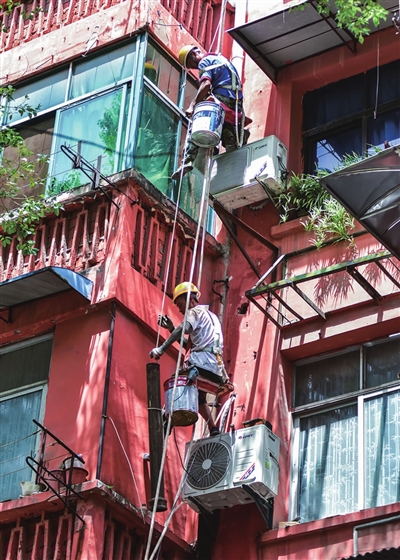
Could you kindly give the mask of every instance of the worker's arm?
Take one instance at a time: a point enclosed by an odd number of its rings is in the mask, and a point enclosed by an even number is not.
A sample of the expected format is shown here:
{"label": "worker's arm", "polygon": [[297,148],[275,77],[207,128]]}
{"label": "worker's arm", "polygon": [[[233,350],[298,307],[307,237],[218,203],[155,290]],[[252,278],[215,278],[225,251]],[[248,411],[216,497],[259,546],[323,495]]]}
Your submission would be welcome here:
{"label": "worker's arm", "polygon": [[194,99],[190,104],[186,111],[186,115],[190,118],[192,117],[194,111],[195,105],[210,95],[211,91],[211,82],[207,79],[201,80],[201,82],[196,95]]}
{"label": "worker's arm", "polygon": [[[168,338],[162,345],[151,350],[150,357],[155,359],[159,359],[168,348],[174,343],[181,339],[183,327],[183,323],[177,327],[173,330],[171,334]],[[184,338],[183,342],[183,346],[186,347],[188,340]],[[189,326],[188,324],[187,326],[186,332]]]}

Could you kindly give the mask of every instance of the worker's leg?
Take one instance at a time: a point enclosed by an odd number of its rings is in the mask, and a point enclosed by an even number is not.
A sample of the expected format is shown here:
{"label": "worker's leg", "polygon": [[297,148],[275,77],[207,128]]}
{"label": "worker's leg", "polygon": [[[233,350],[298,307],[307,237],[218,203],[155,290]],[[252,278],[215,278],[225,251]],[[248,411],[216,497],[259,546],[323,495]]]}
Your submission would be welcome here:
{"label": "worker's leg", "polygon": [[220,433],[212,417],[210,408],[206,400],[206,393],[203,391],[199,391],[199,412],[202,417],[206,422],[211,436],[217,435]]}

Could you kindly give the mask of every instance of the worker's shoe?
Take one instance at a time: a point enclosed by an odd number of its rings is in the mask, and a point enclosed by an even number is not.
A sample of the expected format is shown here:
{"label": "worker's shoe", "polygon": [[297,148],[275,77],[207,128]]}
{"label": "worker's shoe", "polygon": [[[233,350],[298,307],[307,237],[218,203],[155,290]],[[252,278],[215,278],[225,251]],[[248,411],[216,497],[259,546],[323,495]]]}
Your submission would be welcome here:
{"label": "worker's shoe", "polygon": [[193,170],[193,163],[191,162],[186,162],[188,163],[184,163],[172,174],[171,178],[175,180],[177,180],[184,176],[188,173]]}
{"label": "worker's shoe", "polygon": [[210,432],[210,437],[212,437],[216,436],[221,435],[221,433],[217,427],[213,427]]}

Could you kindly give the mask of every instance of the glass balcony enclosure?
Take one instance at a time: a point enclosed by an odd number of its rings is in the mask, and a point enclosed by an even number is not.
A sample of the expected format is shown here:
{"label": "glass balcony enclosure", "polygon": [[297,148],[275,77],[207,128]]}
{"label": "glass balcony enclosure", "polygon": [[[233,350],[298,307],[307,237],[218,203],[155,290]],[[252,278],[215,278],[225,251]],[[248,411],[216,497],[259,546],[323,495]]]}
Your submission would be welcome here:
{"label": "glass balcony enclosure", "polygon": [[[126,169],[135,168],[172,200],[176,199],[177,186],[171,176],[180,159],[188,125],[184,110],[195,94],[196,86],[193,80],[189,80],[179,65],[150,40],[147,34],[140,34],[132,41],[102,52],[77,59],[66,67],[22,85],[15,90],[12,103],[5,112],[3,123],[16,127],[24,138],[35,159],[38,154],[48,156],[47,161],[37,170],[41,177],[47,177],[45,191],[47,195],[55,195],[87,183],[88,177],[78,169],[73,169],[71,159],[60,149],[64,145],[77,152],[79,146],[82,157],[106,176]],[[12,109],[27,99],[30,105],[38,108],[36,117],[22,117]],[[183,195],[181,205],[195,220],[198,205]],[[194,173],[192,179],[185,179],[182,186],[182,195],[200,181]],[[12,148],[6,148],[2,154],[9,159],[15,157]]]}

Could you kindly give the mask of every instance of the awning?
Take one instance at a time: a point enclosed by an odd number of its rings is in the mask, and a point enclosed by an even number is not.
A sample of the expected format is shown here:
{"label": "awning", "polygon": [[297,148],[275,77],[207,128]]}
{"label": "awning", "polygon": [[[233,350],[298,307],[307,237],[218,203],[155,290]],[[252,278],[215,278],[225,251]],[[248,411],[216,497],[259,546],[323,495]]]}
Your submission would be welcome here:
{"label": "awning", "polygon": [[72,289],[88,300],[90,301],[93,284],[91,280],[72,270],[60,267],[46,267],[11,279],[0,283],[0,308],[5,309],[37,299],[67,291]]}
{"label": "awning", "polygon": [[[230,34],[244,50],[272,80],[276,83],[279,70],[289,65],[332,49],[341,45],[345,45],[355,54],[356,43],[352,34],[345,29],[338,28],[334,16],[337,11],[334,1],[330,1],[330,16],[325,16],[318,13],[314,0],[310,0],[296,7],[285,9],[229,30]],[[399,8],[398,0],[381,0],[380,4],[390,12],[385,21],[380,23],[379,30],[388,27],[393,25],[392,20],[392,12]],[[379,29],[370,25],[371,33]],[[268,1],[264,5],[268,7]]]}
{"label": "awning", "polygon": [[400,548],[391,548],[389,549],[385,549],[369,552],[362,554],[358,554],[354,556],[343,558],[340,560],[398,560],[400,557]]}
{"label": "awning", "polygon": [[365,159],[320,179],[321,183],[362,225],[396,257],[400,260],[400,145],[382,151],[376,155]]}

